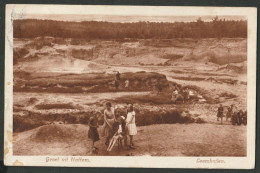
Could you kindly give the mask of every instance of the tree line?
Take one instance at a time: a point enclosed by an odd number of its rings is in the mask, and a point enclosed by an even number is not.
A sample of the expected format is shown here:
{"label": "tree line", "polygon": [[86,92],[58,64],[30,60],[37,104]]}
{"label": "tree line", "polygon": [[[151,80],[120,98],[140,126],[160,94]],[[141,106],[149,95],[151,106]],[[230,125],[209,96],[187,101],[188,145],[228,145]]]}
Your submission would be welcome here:
{"label": "tree line", "polygon": [[122,39],[126,38],[147,39],[160,39],[183,38],[219,38],[223,37],[234,38],[236,37],[247,38],[247,20],[231,20],[219,19],[216,17],[210,21],[204,21],[199,18],[193,22],[176,22],[172,23],[162,22],[147,22],[125,23],[100,22],[96,21],[69,22],[69,21],[41,20],[34,19],[14,20],[13,27],[13,33],[15,38],[31,38],[43,36],[59,37],[64,38],[73,38],[96,39]]}

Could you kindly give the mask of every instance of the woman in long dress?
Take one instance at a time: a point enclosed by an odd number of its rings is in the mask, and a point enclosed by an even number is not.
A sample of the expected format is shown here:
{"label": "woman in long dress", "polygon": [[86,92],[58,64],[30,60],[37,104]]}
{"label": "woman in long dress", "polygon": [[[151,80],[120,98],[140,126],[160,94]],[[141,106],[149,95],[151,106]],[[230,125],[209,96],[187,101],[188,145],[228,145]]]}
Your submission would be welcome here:
{"label": "woman in long dress", "polygon": [[129,104],[127,109],[127,113],[126,124],[128,134],[130,138],[130,145],[129,147],[133,149],[134,149],[133,136],[137,134],[137,130],[135,122],[135,112],[133,108],[133,105],[131,104]]}
{"label": "woman in long dress", "polygon": [[103,136],[107,137],[106,138],[106,140],[105,144],[108,145],[109,143],[109,141],[111,137],[111,132],[112,126],[115,121],[114,109],[111,104],[112,103],[108,102],[106,104],[106,108],[104,112],[104,119],[103,132]]}
{"label": "woman in long dress", "polygon": [[92,152],[95,153],[96,153],[98,149],[99,148],[95,147],[95,142],[99,140],[100,140],[97,128],[98,128],[98,118],[99,118],[97,114],[94,114],[92,111],[92,115],[94,115],[89,119],[89,123],[88,126],[89,124],[88,138],[92,140]]}

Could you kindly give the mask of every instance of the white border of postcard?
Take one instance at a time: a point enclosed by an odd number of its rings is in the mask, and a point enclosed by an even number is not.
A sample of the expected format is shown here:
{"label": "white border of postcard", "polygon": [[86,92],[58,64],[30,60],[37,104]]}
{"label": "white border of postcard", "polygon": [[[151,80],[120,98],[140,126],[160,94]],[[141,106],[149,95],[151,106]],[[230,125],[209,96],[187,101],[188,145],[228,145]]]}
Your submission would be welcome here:
{"label": "white border of postcard", "polygon": [[[37,166],[56,166],[79,167],[138,167],[161,168],[215,168],[250,169],[254,168],[255,164],[255,136],[256,102],[256,41],[257,19],[257,9],[244,7],[191,7],[135,6],[104,6],[64,5],[6,5],[6,17],[5,40],[5,93],[4,136],[4,165]],[[183,16],[187,15],[192,16],[211,15],[215,16],[220,15],[245,16],[248,20],[248,43],[247,48],[248,62],[247,103],[248,118],[247,133],[247,157],[162,157],[140,156],[90,156],[68,156],[70,161],[72,157],[81,158],[79,162],[62,162],[62,159],[68,157],[66,156],[54,156],[60,158],[58,162],[46,162],[46,158],[51,156],[14,156],[12,148],[13,106],[13,24],[13,13],[19,14],[19,16],[22,20],[24,14],[71,14],[126,15],[140,15],[147,16],[151,15],[164,16]]]}

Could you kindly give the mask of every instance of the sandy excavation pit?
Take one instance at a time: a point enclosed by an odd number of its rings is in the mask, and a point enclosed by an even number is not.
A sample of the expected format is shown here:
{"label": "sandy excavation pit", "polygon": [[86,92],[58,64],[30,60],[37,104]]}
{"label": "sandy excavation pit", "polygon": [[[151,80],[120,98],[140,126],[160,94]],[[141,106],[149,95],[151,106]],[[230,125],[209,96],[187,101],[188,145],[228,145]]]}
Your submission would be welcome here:
{"label": "sandy excavation pit", "polygon": [[[41,37],[33,39],[14,39],[14,56],[15,60],[14,71],[14,155],[37,155],[41,149],[45,147],[43,155],[53,154],[66,155],[91,155],[90,142],[87,137],[88,128],[87,124],[92,110],[103,112],[106,101],[110,101],[120,109],[124,111],[126,103],[133,102],[137,113],[137,123],[139,134],[136,139],[137,150],[129,152],[124,150],[119,152],[115,149],[110,155],[151,155],[162,156],[166,155],[175,156],[215,156],[221,154],[225,156],[244,156],[246,144],[246,126],[232,126],[229,121],[223,121],[224,125],[220,125],[216,120],[217,108],[220,103],[226,106],[233,104],[238,108],[246,109],[246,89],[247,85],[246,72],[246,39],[203,39],[196,41],[192,39],[152,40],[144,40],[126,41],[120,42],[111,40],[107,41],[91,40],[64,39],[48,37]],[[185,103],[172,104],[171,99],[172,87],[176,84],[181,87],[190,89],[193,95],[192,99]],[[114,86],[115,74],[118,70],[121,74],[121,79],[118,91]],[[159,83],[163,88],[160,94],[156,88]],[[129,88],[125,88],[125,82],[128,78],[130,82]],[[99,155],[107,155],[107,153],[101,148]],[[218,130],[223,130],[224,137],[217,133]],[[103,139],[97,145],[103,149]],[[161,145],[160,140],[168,141],[166,145]],[[65,136],[69,136],[65,143],[61,139]],[[225,48],[227,44],[230,48],[229,53]],[[191,134],[196,130],[196,138]],[[231,153],[230,149],[231,145],[235,148]],[[206,145],[207,151],[201,148]],[[209,136],[215,136],[215,138],[206,138]],[[224,115],[228,111],[224,108]]]}

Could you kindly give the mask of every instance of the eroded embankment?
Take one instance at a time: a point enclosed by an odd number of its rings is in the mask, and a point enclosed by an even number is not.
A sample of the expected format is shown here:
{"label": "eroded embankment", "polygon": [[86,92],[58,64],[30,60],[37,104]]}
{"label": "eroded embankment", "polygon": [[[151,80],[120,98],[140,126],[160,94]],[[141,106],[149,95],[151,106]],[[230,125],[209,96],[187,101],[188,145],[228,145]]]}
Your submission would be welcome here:
{"label": "eroded embankment", "polygon": [[[124,115],[125,117],[126,103],[133,103],[137,114],[136,122],[138,126],[142,126],[154,124],[181,123],[201,123],[205,122],[199,115],[195,115],[189,112],[189,105],[196,103],[205,103],[214,104],[218,101],[208,97],[207,92],[200,88],[191,85],[183,86],[167,80],[165,75],[156,73],[142,72],[132,73],[122,73],[120,77],[120,84],[117,90],[112,82],[115,80],[115,74],[62,74],[48,73],[44,74],[20,73],[15,74],[15,79],[23,79],[21,84],[16,81],[14,85],[15,96],[14,107],[14,131],[17,132],[28,130],[44,125],[53,123],[66,124],[87,124],[89,117],[95,113],[103,113],[105,104],[108,100],[116,107],[118,112],[117,116]],[[181,94],[187,88],[189,88],[189,100],[183,100],[181,99],[174,104],[171,99],[172,95],[172,91],[177,88]],[[54,89],[56,85],[64,86],[58,92]],[[82,88],[88,86],[92,89],[83,92]],[[129,80],[129,86],[125,88],[125,80]],[[104,123],[101,120],[100,124]],[[22,92],[17,92],[17,90]]]}
{"label": "eroded embankment", "polygon": [[[66,104],[40,104],[43,106],[35,106],[36,110],[41,108],[41,111],[33,111],[23,110],[23,115],[19,114],[18,110],[14,110],[13,120],[14,132],[19,132],[32,129],[43,125],[54,124],[88,124],[89,118],[94,114],[101,114],[104,110],[103,106],[98,107],[94,110],[90,107],[86,109],[71,110]],[[143,126],[155,124],[163,124],[186,123],[204,123],[205,121],[198,116],[200,115],[193,115],[183,107],[178,107],[170,105],[166,105],[156,106],[140,104],[135,104],[136,120],[136,124],[139,126]],[[126,116],[126,105],[121,104],[117,104],[115,112],[116,117],[121,116]],[[100,125],[103,124],[103,117],[101,116],[99,123]],[[64,110],[65,113],[59,112],[59,110]],[[48,114],[48,110],[52,109]]]}
{"label": "eroded embankment", "polygon": [[[32,73],[21,71],[15,71],[14,74],[14,92],[37,92],[60,93],[75,93],[92,92],[96,92],[131,91],[151,91],[159,85],[163,88],[168,88],[170,83],[167,81],[166,76],[158,73],[150,72],[142,72],[132,73],[130,72],[121,74],[119,82],[118,90],[115,86],[115,74],[100,73],[96,73],[88,74],[90,73],[76,74],[71,74],[49,73]],[[125,82],[127,79],[129,82],[128,87],[125,87]]]}

